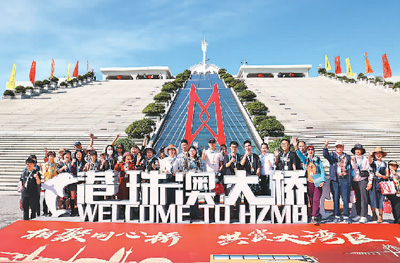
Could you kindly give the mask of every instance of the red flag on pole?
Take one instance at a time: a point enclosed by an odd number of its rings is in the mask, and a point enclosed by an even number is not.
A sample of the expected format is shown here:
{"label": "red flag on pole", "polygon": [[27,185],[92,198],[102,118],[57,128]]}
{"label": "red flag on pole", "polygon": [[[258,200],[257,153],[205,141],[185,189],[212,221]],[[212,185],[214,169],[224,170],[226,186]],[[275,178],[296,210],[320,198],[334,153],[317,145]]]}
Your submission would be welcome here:
{"label": "red flag on pole", "polygon": [[392,77],[392,73],[391,70],[387,57],[386,53],[382,56],[383,68],[383,76],[384,78],[388,78]]}
{"label": "red flag on pole", "polygon": [[79,61],[77,61],[77,63],[73,72],[73,77],[78,77],[78,67]]}
{"label": "red flag on pole", "polygon": [[89,67],[89,63],[87,59],[87,72],[85,73],[88,73]]}
{"label": "red flag on pole", "polygon": [[51,67],[51,71],[50,80],[53,78],[54,74],[54,68],[55,62],[54,64],[54,59],[52,59]]}
{"label": "red flag on pole", "polygon": [[335,73],[337,74],[342,73],[340,63],[340,56],[336,56],[338,57],[335,57]]}
{"label": "red flag on pole", "polygon": [[36,67],[36,63],[37,62],[33,61],[31,67],[30,73],[29,74],[29,78],[32,84],[34,85],[35,81],[35,75]]}

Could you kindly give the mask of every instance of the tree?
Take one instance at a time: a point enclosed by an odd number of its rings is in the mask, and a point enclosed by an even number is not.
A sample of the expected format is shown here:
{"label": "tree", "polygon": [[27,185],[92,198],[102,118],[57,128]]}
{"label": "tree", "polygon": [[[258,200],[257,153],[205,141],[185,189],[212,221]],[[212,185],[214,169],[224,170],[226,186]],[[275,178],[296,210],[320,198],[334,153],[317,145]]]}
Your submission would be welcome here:
{"label": "tree", "polygon": [[35,86],[38,87],[42,87],[43,86],[43,82],[39,80],[37,81],[35,81]]}
{"label": "tree", "polygon": [[251,115],[266,115],[266,111],[268,111],[268,107],[263,103],[259,101],[255,101],[245,106]]}
{"label": "tree", "polygon": [[163,91],[169,93],[174,93],[177,89],[177,85],[176,87],[173,83],[169,82],[167,83],[165,83],[162,88],[161,91]]}
{"label": "tree", "polygon": [[229,83],[233,82],[234,80],[235,79],[231,76],[229,77],[224,78],[225,84],[226,82],[229,86]]}
{"label": "tree", "polygon": [[263,120],[256,129],[259,133],[261,137],[269,136],[273,137],[282,136],[284,135],[284,127],[278,120],[274,119],[265,119],[267,120]]}
{"label": "tree", "polygon": [[242,92],[238,94],[239,99],[242,101],[253,101],[254,98],[256,98],[256,94],[253,92],[249,90],[246,90],[242,91]]}
{"label": "tree", "polygon": [[15,93],[25,94],[25,87],[20,85],[15,88]]}
{"label": "tree", "polygon": [[220,76],[223,72],[225,74],[226,73],[226,69],[222,68],[220,69],[219,69],[218,73]]}
{"label": "tree", "polygon": [[115,147],[120,144],[122,144],[123,145],[125,150],[130,151],[131,147],[136,144],[135,143],[133,140],[132,140],[128,138],[121,138],[117,140],[114,145],[116,145],[113,147]]}
{"label": "tree", "polygon": [[[273,153],[275,149],[277,149],[281,151],[282,150],[281,147],[281,143],[283,139],[286,139],[290,141],[291,138],[288,136],[283,136],[282,138],[278,139],[275,140],[269,143],[269,152]],[[294,151],[294,148],[291,144],[290,150],[293,151]]]}
{"label": "tree", "polygon": [[159,93],[154,96],[153,99],[157,102],[167,102],[171,100],[171,98],[170,94],[164,91],[163,91]]}
{"label": "tree", "polygon": [[253,120],[254,125],[257,126],[264,120],[269,119],[276,119],[276,117],[274,116],[269,116],[263,115],[261,116],[255,116]]}
{"label": "tree", "polygon": [[318,70],[318,74],[321,75],[325,74],[326,73],[327,73],[326,69],[324,68],[319,68]]}
{"label": "tree", "polygon": [[125,130],[125,132],[128,136],[128,138],[135,138],[139,139],[144,137],[145,135],[149,134],[154,131],[153,126],[155,126],[155,125],[154,121],[144,118],[146,119],[139,120],[134,122],[128,126]]}
{"label": "tree", "polygon": [[235,92],[239,93],[249,88],[242,82],[240,82],[236,84],[233,88]]}
{"label": "tree", "polygon": [[142,114],[143,113],[147,116],[161,116],[164,112],[165,114],[165,109],[164,105],[156,103],[150,103],[142,110]]}

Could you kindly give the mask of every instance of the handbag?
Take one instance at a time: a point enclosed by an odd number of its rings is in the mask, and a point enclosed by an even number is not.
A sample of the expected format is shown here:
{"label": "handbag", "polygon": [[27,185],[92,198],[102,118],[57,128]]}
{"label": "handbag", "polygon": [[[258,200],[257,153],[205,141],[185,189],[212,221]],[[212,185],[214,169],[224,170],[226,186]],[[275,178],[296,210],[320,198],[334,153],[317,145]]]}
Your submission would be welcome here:
{"label": "handbag", "polygon": [[384,207],[384,213],[390,214],[392,213],[392,209],[391,204],[389,200],[385,199],[383,203]]}
{"label": "handbag", "polygon": [[396,194],[396,190],[395,185],[393,181],[381,181],[383,182],[379,182],[379,184],[381,191],[382,195],[392,195]]}
{"label": "handbag", "polygon": [[369,175],[369,171],[365,170],[360,170],[359,168],[359,172],[360,176],[364,178],[369,177],[370,173]]}

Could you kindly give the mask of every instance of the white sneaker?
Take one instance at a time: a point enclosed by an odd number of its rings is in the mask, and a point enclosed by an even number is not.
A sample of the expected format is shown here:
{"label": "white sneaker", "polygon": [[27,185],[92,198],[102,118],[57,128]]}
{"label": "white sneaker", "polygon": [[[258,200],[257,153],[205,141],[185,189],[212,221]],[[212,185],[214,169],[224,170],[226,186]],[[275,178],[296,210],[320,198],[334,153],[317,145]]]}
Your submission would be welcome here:
{"label": "white sneaker", "polygon": [[363,224],[368,222],[367,218],[365,217],[361,217],[359,221],[359,223]]}
{"label": "white sneaker", "polygon": [[361,217],[357,215],[358,216],[353,217],[352,220],[352,221],[356,222],[360,220],[361,218]]}

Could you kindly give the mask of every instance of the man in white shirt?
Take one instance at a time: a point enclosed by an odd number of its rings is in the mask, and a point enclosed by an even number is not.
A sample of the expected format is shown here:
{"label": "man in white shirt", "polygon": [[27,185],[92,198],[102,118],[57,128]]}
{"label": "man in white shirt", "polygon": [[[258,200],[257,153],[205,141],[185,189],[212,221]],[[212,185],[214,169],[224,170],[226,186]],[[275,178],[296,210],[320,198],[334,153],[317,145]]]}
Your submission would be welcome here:
{"label": "man in white shirt", "polygon": [[[205,163],[205,170],[208,172],[214,172],[215,176],[216,184],[223,184],[223,179],[221,175],[220,171],[223,167],[223,159],[221,153],[217,150],[216,149],[216,142],[215,138],[210,138],[208,143],[209,145],[209,149],[204,149],[203,153],[202,154],[202,159]],[[216,192],[215,201],[217,203],[219,203],[220,197],[220,193],[222,192],[218,191],[220,192]]]}
{"label": "man in white shirt", "polygon": [[270,189],[270,175],[274,169],[275,159],[275,158],[274,154],[267,152],[269,151],[269,147],[267,143],[262,143],[261,146],[261,152],[262,152],[259,156],[261,163],[260,182],[261,190],[261,194],[264,195],[269,195],[271,194]]}

